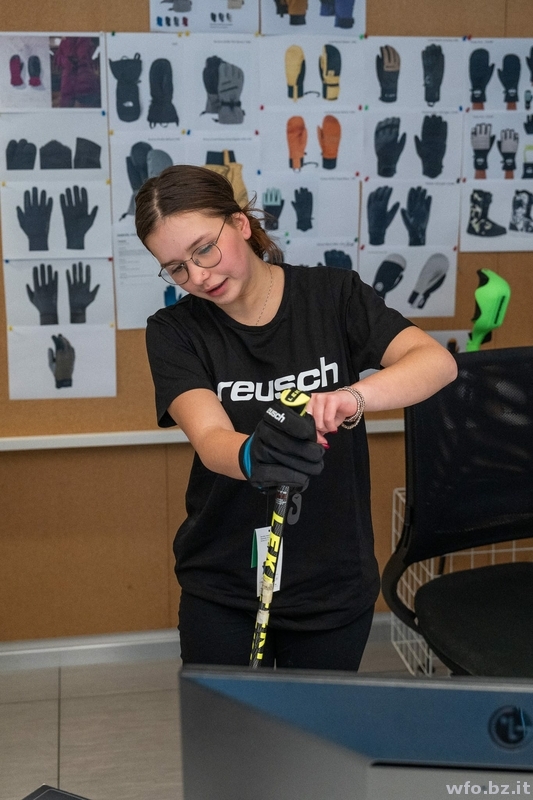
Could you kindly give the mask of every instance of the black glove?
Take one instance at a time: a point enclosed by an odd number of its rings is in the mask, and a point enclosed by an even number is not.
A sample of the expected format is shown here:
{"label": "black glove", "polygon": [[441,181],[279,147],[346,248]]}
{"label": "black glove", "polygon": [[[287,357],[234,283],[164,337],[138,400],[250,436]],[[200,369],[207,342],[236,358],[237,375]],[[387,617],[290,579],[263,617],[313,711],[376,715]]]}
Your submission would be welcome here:
{"label": "black glove", "polygon": [[278,230],[279,219],[284,206],[284,202],[280,190],[276,188],[270,188],[263,193],[262,200],[262,204],[265,215],[264,223],[266,230]]}
{"label": "black glove", "polygon": [[303,491],[307,488],[310,476],[320,474],[323,468],[324,448],[317,443],[316,427],[313,417],[307,413],[301,416],[294,410],[277,401],[270,405],[252,435],[243,442],[239,452],[239,465],[244,476],[256,488],[264,490],[286,485],[297,491]]}
{"label": "black glove", "polygon": [[91,274],[91,269],[90,265],[86,265],[86,274],[84,280],[83,273],[83,265],[80,261],[77,266],[74,262],[72,266],[72,278],[68,269],[66,274],[67,280],[70,311],[70,323],[86,323],[86,309],[94,300],[99,288],[98,284],[94,289],[90,290]]}
{"label": "black glove", "polygon": [[36,145],[27,141],[25,138],[18,141],[14,140],[10,140],[6,148],[6,164],[7,170],[14,170],[33,169],[35,164],[36,156]]}
{"label": "black glove", "polygon": [[40,169],[68,169],[72,168],[72,152],[69,147],[56,140],[51,140],[46,144],[39,148],[40,164]]}
{"label": "black glove", "polygon": [[443,167],[443,159],[446,151],[447,131],[447,123],[442,117],[435,115],[425,116],[422,126],[421,137],[415,136],[415,143],[416,151],[422,162],[422,174],[430,178],[435,178],[441,174]]}
{"label": "black glove", "polygon": [[52,336],[56,350],[55,351],[51,348],[48,349],[48,359],[50,368],[54,376],[56,388],[63,388],[72,386],[72,376],[74,367],[75,355],[74,349],[68,340],[61,334],[57,336]]}
{"label": "black glove", "polygon": [[126,122],[131,122],[138,119],[141,112],[139,92],[138,86],[142,69],[142,62],[140,54],[137,52],[133,58],[123,57],[115,61],[109,60],[110,70],[117,81],[116,92],[116,108],[119,119]]}
{"label": "black glove", "polygon": [[203,81],[207,96],[206,107],[202,114],[206,113],[215,114],[219,112],[220,108],[220,101],[218,93],[218,79],[219,66],[222,62],[221,58],[217,56],[209,56],[206,60],[204,68],[202,73]]}
{"label": "black glove", "polygon": [[527,134],[533,134],[533,115],[528,115],[525,122],[524,123],[524,129]]}
{"label": "black glove", "polygon": [[521,66],[519,57],[514,54],[507,54],[503,60],[502,69],[498,69],[498,76],[504,88],[504,99],[505,103],[516,103],[518,99],[518,85],[520,76]]}
{"label": "black glove", "polygon": [[374,145],[377,158],[377,170],[379,176],[386,177],[391,177],[395,175],[398,161],[406,143],[406,135],[404,132],[399,139],[400,118],[394,117],[380,121],[376,126],[374,134]]}
{"label": "black glove", "polygon": [[124,219],[127,215],[135,216],[135,199],[136,195],[143,184],[148,178],[148,155],[153,149],[149,143],[141,141],[131,146],[130,155],[126,157],[126,168],[132,191],[128,208],[121,216],[120,220]]}
{"label": "black glove", "polygon": [[512,129],[505,129],[501,131],[500,138],[497,143],[498,149],[502,157],[502,169],[506,172],[516,170],[516,153],[518,149],[519,139],[518,133]]}
{"label": "black glove", "polygon": [[424,79],[425,100],[431,107],[440,100],[440,88],[442,83],[444,72],[444,54],[440,45],[430,44],[422,52],[422,59]]}
{"label": "black glove", "polygon": [[489,63],[490,59],[489,52],[483,48],[478,48],[471,53],[469,61],[469,72],[471,87],[471,102],[474,104],[483,104],[486,100],[486,88],[492,76],[495,65]]}
{"label": "black glove", "polygon": [[47,200],[46,191],[42,190],[40,196],[37,187],[32,187],[31,195],[27,189],[24,193],[24,211],[17,205],[17,215],[20,226],[29,238],[29,251],[42,250],[48,250],[48,238],[53,202],[52,197]]}
{"label": "black glove", "polygon": [[348,270],[352,270],[352,260],[350,255],[340,250],[330,250],[324,252],[325,264],[328,267],[334,267]]}
{"label": "black glove", "polygon": [[95,206],[89,214],[88,208],[88,197],[87,190],[83,187],[74,186],[73,191],[67,187],[65,194],[60,194],[60,202],[63,215],[67,244],[67,249],[84,249],[84,241],[85,235],[93,224],[99,207]]}
{"label": "black glove", "polygon": [[373,287],[376,292],[381,298],[385,298],[386,294],[397,286],[402,279],[406,264],[405,258],[397,254],[392,254],[385,259],[379,267],[374,278]]}
{"label": "black glove", "polygon": [[399,202],[395,203],[390,209],[387,208],[390,197],[392,193],[392,187],[382,186],[369,194],[367,202],[367,213],[368,219],[369,241],[371,245],[379,245],[384,243],[386,231],[392,222],[400,206]]}
{"label": "black glove", "polygon": [[491,124],[485,123],[478,123],[471,131],[471,142],[474,154],[474,167],[475,171],[486,171],[488,167],[488,155],[494,143],[495,137],[492,133],[492,128]]}
{"label": "black glove", "polygon": [[531,47],[529,57],[526,57],[526,62],[529,68],[530,72],[530,81],[533,85],[533,47]]}
{"label": "black glove", "polygon": [[312,228],[312,220],[313,198],[312,192],[303,187],[294,192],[295,196],[295,200],[291,202],[296,213],[297,217],[297,228],[302,231],[306,231]]}
{"label": "black glove", "polygon": [[288,13],[288,8],[286,0],[273,0],[275,1],[276,9],[276,14],[282,17],[286,14]]}
{"label": "black glove", "polygon": [[409,189],[406,209],[401,209],[401,215],[409,235],[409,246],[418,246],[425,245],[426,241],[426,231],[428,223],[432,198],[427,194],[426,190],[421,187],[418,187]]}
{"label": "black glove", "polygon": [[78,137],[76,140],[76,148],[74,156],[74,168],[87,169],[100,169],[101,165],[100,156],[102,147],[95,142],[84,138]]}
{"label": "black glove", "polygon": [[50,263],[46,268],[44,263],[40,263],[40,269],[36,266],[33,267],[33,291],[27,283],[26,288],[29,299],[36,307],[39,311],[40,317],[40,325],[58,324],[58,313],[57,309],[58,289],[58,271],[53,272],[52,267]]}
{"label": "black glove", "polygon": [[179,124],[179,118],[175,107],[172,102],[173,94],[173,85],[172,66],[170,61],[165,58],[159,58],[154,60],[150,68],[149,75],[151,98],[147,119],[151,128],[159,124],[165,126],[171,123]]}
{"label": "black glove", "polygon": [[397,99],[397,91],[401,60],[398,52],[391,46],[387,45],[380,48],[380,54],[376,58],[376,68],[378,80],[381,88],[380,100],[383,102],[395,102]]}

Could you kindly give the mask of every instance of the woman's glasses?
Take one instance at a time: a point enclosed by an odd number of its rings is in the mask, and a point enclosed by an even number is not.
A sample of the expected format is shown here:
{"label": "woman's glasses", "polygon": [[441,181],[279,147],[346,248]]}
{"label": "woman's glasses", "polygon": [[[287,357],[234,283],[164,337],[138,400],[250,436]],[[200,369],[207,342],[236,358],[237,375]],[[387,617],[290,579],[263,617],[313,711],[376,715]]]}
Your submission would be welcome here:
{"label": "woman's glasses", "polygon": [[201,245],[193,251],[190,258],[176,264],[170,265],[166,267],[162,267],[159,273],[159,277],[163,278],[167,283],[172,284],[183,285],[189,278],[189,274],[187,262],[191,261],[199,267],[207,269],[215,267],[221,261],[222,253],[217,243],[219,239],[227,219],[226,216],[221,228],[216,238],[213,242]]}

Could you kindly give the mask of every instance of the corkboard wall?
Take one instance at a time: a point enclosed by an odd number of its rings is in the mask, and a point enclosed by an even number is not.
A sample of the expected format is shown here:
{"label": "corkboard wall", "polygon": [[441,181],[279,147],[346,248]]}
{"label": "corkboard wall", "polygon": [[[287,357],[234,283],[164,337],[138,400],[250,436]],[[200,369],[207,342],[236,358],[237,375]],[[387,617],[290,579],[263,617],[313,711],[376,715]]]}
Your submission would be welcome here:
{"label": "corkboard wall", "polygon": [[[184,514],[184,493],[192,456],[190,445],[153,446],[0,453],[0,639],[8,640],[162,628],[175,626],[178,591],[172,570],[171,539]],[[8,401],[5,308],[0,303],[0,436],[34,435],[155,429],[153,394],[144,347],[144,331],[117,331],[117,398],[35,401]],[[408,0],[367,0],[367,31],[369,35],[533,37],[533,2],[527,0]],[[470,329],[478,268],[491,268],[511,284],[512,296],[505,324],[494,333],[493,346],[533,345],[533,253],[506,254],[459,254],[456,317],[427,319],[418,323],[429,329]],[[3,0],[0,27],[6,31],[148,31],[148,0],[94,0],[90,3],[79,0],[41,0],[37,19],[34,7],[16,0]],[[371,435],[370,440],[376,549],[382,567],[390,552],[392,489],[404,483],[402,434]],[[386,610],[382,601],[377,610]]]}

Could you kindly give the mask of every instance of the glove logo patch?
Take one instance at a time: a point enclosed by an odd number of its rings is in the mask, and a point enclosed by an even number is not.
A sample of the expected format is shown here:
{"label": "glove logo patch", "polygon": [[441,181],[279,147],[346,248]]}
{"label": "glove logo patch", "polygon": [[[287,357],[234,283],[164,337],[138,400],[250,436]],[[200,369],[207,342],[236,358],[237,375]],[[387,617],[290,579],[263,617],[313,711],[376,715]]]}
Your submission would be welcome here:
{"label": "glove logo patch", "polygon": [[274,408],[270,407],[266,410],[266,414],[267,414],[275,419],[279,422],[283,423],[285,420],[285,414],[282,412],[277,412]]}

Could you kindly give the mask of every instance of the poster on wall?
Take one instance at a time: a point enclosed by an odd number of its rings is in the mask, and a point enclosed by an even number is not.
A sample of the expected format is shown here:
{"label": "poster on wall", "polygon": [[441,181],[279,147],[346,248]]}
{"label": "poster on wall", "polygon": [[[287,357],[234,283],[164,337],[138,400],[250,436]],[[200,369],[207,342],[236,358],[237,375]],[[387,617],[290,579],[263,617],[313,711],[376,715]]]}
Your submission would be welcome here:
{"label": "poster on wall", "polygon": [[106,104],[105,74],[102,70],[104,48],[101,34],[89,33],[48,34],[30,32],[26,33],[0,33],[0,63],[7,65],[0,76],[0,111],[30,111],[71,108],[78,111],[104,108]]}
{"label": "poster on wall", "polygon": [[222,33],[250,33],[255,34],[259,32],[260,21],[259,6],[261,0],[212,0],[208,3],[203,0],[150,0],[150,31],[167,32],[173,31],[179,35],[204,32],[217,34]]}
{"label": "poster on wall", "polygon": [[533,38],[503,38],[485,39],[475,38],[467,41],[468,53],[464,82],[465,90],[463,101],[464,106],[473,111],[489,110],[494,111],[530,111],[533,100]]}

